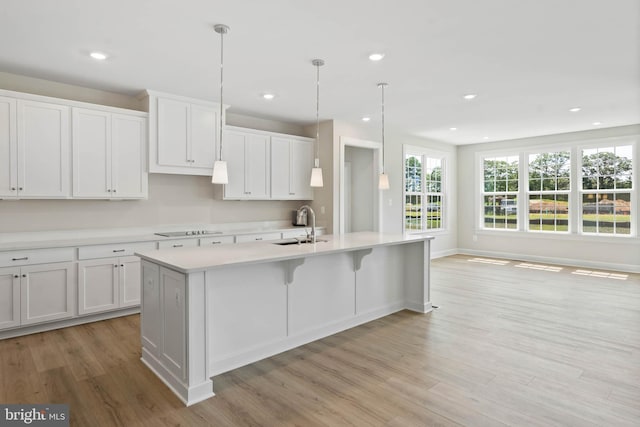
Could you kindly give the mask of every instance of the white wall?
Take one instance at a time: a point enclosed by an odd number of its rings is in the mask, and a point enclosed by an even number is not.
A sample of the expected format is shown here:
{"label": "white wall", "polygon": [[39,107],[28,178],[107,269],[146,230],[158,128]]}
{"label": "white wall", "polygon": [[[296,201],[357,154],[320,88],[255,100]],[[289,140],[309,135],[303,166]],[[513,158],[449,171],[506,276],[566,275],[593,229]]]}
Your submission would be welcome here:
{"label": "white wall", "polygon": [[[640,271],[640,238],[570,235],[555,235],[548,233],[514,232],[489,230],[480,230],[478,220],[480,205],[478,197],[480,172],[477,160],[478,153],[495,150],[520,150],[524,148],[537,146],[553,148],[558,145],[632,135],[640,135],[640,125],[562,134],[458,147],[458,218],[458,246],[461,251],[468,253],[500,256],[518,259],[543,261],[598,268],[619,269],[629,271]],[[640,230],[640,216],[636,210],[634,221],[636,230]],[[638,178],[636,173],[635,183],[636,199],[638,194]]]}

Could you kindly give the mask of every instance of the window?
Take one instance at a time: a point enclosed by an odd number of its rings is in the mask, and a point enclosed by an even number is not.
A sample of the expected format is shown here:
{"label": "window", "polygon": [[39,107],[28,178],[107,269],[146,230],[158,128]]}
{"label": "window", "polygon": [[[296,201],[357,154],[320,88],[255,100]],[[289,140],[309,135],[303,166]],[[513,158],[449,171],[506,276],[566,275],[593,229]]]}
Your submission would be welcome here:
{"label": "window", "polygon": [[569,151],[558,151],[533,154],[529,154],[528,165],[528,230],[535,231],[569,232],[569,205],[571,165]]}
{"label": "window", "polygon": [[485,228],[494,229],[518,229],[518,194],[519,186],[518,182],[519,176],[519,160],[518,156],[504,156],[500,157],[485,157],[483,160],[483,223]]}
{"label": "window", "polygon": [[406,152],[405,157],[405,213],[404,228],[406,232],[444,229],[443,218],[443,167],[444,159],[414,152]]}
{"label": "window", "polygon": [[631,145],[622,145],[582,149],[581,178],[581,216],[582,232],[587,233],[623,235],[629,235],[631,231],[631,208],[633,151]]}

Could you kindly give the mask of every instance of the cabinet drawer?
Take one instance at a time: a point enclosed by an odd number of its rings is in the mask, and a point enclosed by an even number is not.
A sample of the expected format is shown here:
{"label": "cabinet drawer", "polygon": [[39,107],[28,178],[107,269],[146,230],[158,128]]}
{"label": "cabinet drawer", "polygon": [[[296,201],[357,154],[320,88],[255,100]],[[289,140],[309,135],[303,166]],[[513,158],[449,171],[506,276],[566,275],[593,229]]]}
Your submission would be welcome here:
{"label": "cabinet drawer", "polygon": [[251,242],[258,241],[277,240],[282,238],[281,233],[260,233],[254,234],[240,235],[236,236],[237,243]]}
{"label": "cabinet drawer", "polygon": [[101,258],[128,256],[132,255],[136,252],[151,250],[156,248],[156,242],[137,242],[133,243],[112,244],[106,245],[84,246],[79,248],[78,260]]}
{"label": "cabinet drawer", "polygon": [[216,237],[212,237],[200,238],[200,246],[210,246],[220,244],[231,244],[235,242],[235,240],[234,236],[220,236]]}
{"label": "cabinet drawer", "polygon": [[53,249],[41,249],[18,251],[14,251],[0,252],[0,267],[19,266],[33,264],[40,264],[73,261],[74,257],[74,248],[57,248]]}
{"label": "cabinet drawer", "polygon": [[160,241],[158,247],[160,249],[174,248],[189,247],[198,247],[198,238],[190,238],[188,239],[179,239],[164,241]]}

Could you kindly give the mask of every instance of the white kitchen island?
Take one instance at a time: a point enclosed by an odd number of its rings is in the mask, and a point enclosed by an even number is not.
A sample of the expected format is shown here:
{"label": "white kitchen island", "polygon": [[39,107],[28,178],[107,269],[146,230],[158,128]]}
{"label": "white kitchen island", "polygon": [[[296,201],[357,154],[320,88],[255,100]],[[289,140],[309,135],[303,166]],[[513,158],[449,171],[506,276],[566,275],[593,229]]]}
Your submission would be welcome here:
{"label": "white kitchen island", "polygon": [[321,237],[323,241],[312,244],[277,245],[272,241],[207,247],[159,250],[137,253],[142,259],[142,294],[141,315],[142,361],[166,383],[186,405],[190,405],[214,396],[212,377],[219,374],[403,309],[425,313],[431,311],[429,292],[430,241],[433,237],[422,235],[408,236],[364,232]]}

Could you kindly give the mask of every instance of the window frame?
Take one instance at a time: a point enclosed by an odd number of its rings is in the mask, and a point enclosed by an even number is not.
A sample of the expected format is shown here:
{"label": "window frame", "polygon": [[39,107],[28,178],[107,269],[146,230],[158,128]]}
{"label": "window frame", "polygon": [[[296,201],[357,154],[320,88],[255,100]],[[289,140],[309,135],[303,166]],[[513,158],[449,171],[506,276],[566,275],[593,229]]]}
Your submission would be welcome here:
{"label": "window frame", "polygon": [[[448,223],[447,219],[448,211],[447,203],[448,195],[448,185],[447,172],[448,154],[444,152],[424,147],[403,144],[402,169],[402,207],[403,211],[402,222],[402,229],[404,234],[417,234],[432,233],[436,234],[448,231]],[[421,215],[420,229],[406,229],[406,202],[407,196],[418,195],[421,197],[421,211],[428,204],[428,200],[430,196],[440,197],[440,228],[427,228],[427,219],[425,214]],[[407,177],[406,163],[408,155],[421,158],[421,172],[420,176],[421,188],[421,192],[407,192],[407,188],[406,175]],[[436,159],[440,161],[441,169],[440,192],[429,192],[426,185],[425,174],[426,159]]]}
{"label": "window frame", "polygon": [[[488,152],[479,153],[479,175],[479,200],[476,204],[479,208],[480,214],[478,217],[480,230],[493,231],[515,232],[520,231],[522,222],[521,218],[522,214],[521,204],[523,187],[520,181],[523,173],[523,168],[522,153],[511,151],[492,151]],[[513,157],[518,159],[517,171],[518,173],[518,189],[514,191],[504,190],[506,191],[485,191],[485,170],[484,168],[485,160],[491,158],[508,158]],[[512,195],[516,197],[516,224],[514,228],[499,228],[486,226],[485,217],[485,196],[491,196],[504,195]]]}
{"label": "window frame", "polygon": [[[640,171],[640,134],[631,134],[602,137],[594,137],[571,141],[564,139],[527,146],[523,143],[517,146],[503,149],[489,149],[475,152],[476,177],[475,208],[476,232],[494,235],[501,234],[505,235],[520,232],[523,236],[527,234],[548,238],[561,237],[567,239],[609,241],[614,242],[623,239],[636,239],[640,237]],[[628,145],[632,146],[632,188],[616,190],[623,193],[630,193],[630,234],[597,233],[583,232],[582,215],[582,153],[583,149]],[[569,151],[571,158],[568,231],[552,231],[530,230],[528,224],[528,210],[525,202],[529,196],[529,164],[528,159],[530,154],[551,153]],[[494,157],[508,157],[517,155],[520,159],[519,166],[518,222],[518,227],[514,229],[500,228],[489,228],[484,226],[484,159]],[[597,190],[607,194],[610,190]]]}
{"label": "window frame", "polygon": [[[578,162],[576,173],[576,203],[578,207],[579,216],[576,217],[578,233],[585,236],[603,236],[617,238],[637,237],[638,233],[635,226],[637,222],[638,212],[638,202],[637,198],[638,188],[638,172],[639,168],[638,163],[638,138],[627,137],[629,138],[620,137],[622,138],[612,138],[595,141],[577,146],[577,154]],[[614,147],[630,146],[632,155],[631,172],[631,188],[619,189],[584,189],[583,186],[583,151],[591,149],[596,149]],[[594,232],[584,231],[583,208],[583,196],[590,194],[596,195],[605,193],[624,194],[630,194],[630,226],[629,233],[625,234],[619,233],[605,233],[597,231]]]}

